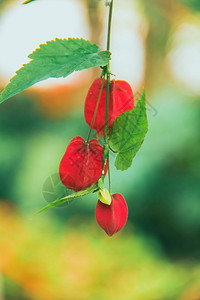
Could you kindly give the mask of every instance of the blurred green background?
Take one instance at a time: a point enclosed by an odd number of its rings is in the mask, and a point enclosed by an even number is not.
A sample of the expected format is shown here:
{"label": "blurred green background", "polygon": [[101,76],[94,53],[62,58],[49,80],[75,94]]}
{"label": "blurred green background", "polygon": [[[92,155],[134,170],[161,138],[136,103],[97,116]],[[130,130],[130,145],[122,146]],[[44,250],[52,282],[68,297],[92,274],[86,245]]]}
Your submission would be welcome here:
{"label": "blurred green background", "polygon": [[[31,220],[31,215],[46,204],[44,197],[45,181],[57,176],[59,163],[70,140],[77,135],[86,137],[88,132],[83,113],[84,101],[88,88],[100,71],[80,73],[79,78],[57,86],[32,89],[11,99],[0,105],[0,270],[2,275],[0,279],[0,300],[30,299],[65,300],[81,299],[150,300],[200,300],[200,105],[200,55],[194,56],[199,48],[200,40],[200,4],[199,0],[131,0],[127,0],[120,4],[115,0],[119,11],[123,13],[131,7],[136,15],[140,16],[141,23],[138,30],[143,42],[144,61],[141,67],[143,74],[134,90],[136,100],[144,85],[146,89],[149,130],[143,146],[136,156],[130,169],[125,172],[115,170],[114,165],[115,156],[111,156],[112,191],[122,193],[128,203],[129,217],[126,227],[112,238],[107,237],[95,222],[94,212],[97,200],[95,195],[73,201],[69,206],[52,209]],[[100,36],[105,34],[102,28],[106,28],[105,19],[107,15],[102,1],[86,0],[81,2],[85,8],[83,12],[87,20],[89,39],[101,45]],[[16,1],[0,1],[1,18]],[[0,72],[3,89],[4,85],[4,74]],[[131,74],[131,70],[124,63],[124,69]],[[38,0],[37,6],[39,11],[42,1]],[[130,35],[134,29],[129,26]],[[2,59],[9,61],[9,56]],[[117,20],[114,14],[114,25]],[[113,25],[113,31],[118,29]],[[111,46],[114,55],[115,48]]]}

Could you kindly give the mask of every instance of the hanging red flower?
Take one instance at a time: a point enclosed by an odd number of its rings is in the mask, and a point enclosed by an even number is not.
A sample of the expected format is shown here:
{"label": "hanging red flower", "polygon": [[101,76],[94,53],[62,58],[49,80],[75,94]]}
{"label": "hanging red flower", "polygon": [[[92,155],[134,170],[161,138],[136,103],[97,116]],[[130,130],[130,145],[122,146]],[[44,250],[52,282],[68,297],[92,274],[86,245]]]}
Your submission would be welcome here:
{"label": "hanging red flower", "polygon": [[[130,86],[126,81],[118,80],[113,80],[110,82],[109,95],[109,99],[108,122],[108,128],[110,128],[117,117],[124,112],[128,110],[132,110],[134,106],[134,101],[133,94],[132,90]],[[85,119],[88,125],[91,126],[96,106],[101,88],[103,79],[96,79],[91,86],[88,92],[85,102],[84,115],[85,113]],[[97,137],[100,133],[104,137],[105,122],[106,100],[106,80],[104,80],[103,88],[102,91],[97,111],[93,126],[97,133]]]}
{"label": "hanging red flower", "polygon": [[126,202],[124,198],[121,194],[117,193],[113,194],[111,194],[111,196],[112,200],[110,205],[105,204],[98,200],[97,207],[96,205],[95,215],[97,222],[104,231],[110,236],[111,236],[123,228],[123,227],[126,223],[128,215],[128,208]]}
{"label": "hanging red flower", "polygon": [[[103,148],[96,139],[92,139],[87,144],[82,137],[78,136],[78,137],[73,138],[69,144],[63,157],[60,164],[59,169],[60,178],[62,182],[66,187],[75,191],[82,190],[90,186],[96,182],[102,174],[103,156]],[[107,164],[106,162],[105,174],[106,176],[107,168]]]}

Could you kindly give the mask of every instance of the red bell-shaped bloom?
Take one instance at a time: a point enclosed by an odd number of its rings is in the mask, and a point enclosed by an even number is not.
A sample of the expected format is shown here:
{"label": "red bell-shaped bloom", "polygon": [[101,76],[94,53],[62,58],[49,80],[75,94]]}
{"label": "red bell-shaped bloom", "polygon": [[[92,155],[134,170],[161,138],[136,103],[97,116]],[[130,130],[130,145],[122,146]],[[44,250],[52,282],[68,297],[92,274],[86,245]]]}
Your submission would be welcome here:
{"label": "red bell-shaped bloom", "polygon": [[[59,169],[60,178],[62,182],[66,187],[75,191],[82,190],[90,186],[96,182],[102,174],[103,156],[103,148],[97,140],[93,139],[86,143],[82,137],[78,136],[78,137],[73,138],[69,144],[63,157],[60,164]],[[106,163],[105,175],[107,171],[107,165]]]}
{"label": "red bell-shaped bloom", "polygon": [[123,227],[126,223],[128,215],[128,210],[126,202],[124,198],[121,194],[116,193],[111,195],[112,199],[111,204],[109,205],[105,204],[98,200],[97,207],[96,205],[95,215],[97,222],[104,231],[110,236],[122,229]]}
{"label": "red bell-shaped bloom", "polygon": [[[131,88],[129,84],[125,81],[117,80],[117,81],[113,80],[110,82],[109,97],[108,123],[108,128],[112,126],[114,120],[121,114],[127,110],[133,109],[134,105],[133,93]],[[91,126],[96,106],[101,88],[102,83],[104,79],[96,79],[90,88],[85,101],[85,107],[84,109],[85,119],[88,125]],[[104,137],[105,120],[106,102],[106,81],[105,79],[99,103],[93,127],[97,131],[97,135],[102,134]]]}

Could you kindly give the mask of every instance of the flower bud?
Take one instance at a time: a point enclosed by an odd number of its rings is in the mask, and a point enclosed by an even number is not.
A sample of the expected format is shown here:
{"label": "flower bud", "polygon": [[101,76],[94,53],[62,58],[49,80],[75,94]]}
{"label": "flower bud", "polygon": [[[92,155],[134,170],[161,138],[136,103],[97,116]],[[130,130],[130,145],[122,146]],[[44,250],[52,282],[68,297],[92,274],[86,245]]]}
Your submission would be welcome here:
{"label": "flower bud", "polygon": [[95,215],[97,222],[104,231],[110,236],[111,236],[123,228],[123,227],[126,223],[128,215],[128,210],[126,202],[124,198],[121,194],[111,194],[111,204],[109,205],[105,204],[100,201],[98,201],[95,212]]}
{"label": "flower bud", "polygon": [[112,200],[111,197],[111,196],[108,190],[104,188],[105,189],[100,189],[98,192],[98,197],[99,201],[100,201],[105,204],[108,205],[110,205]]}

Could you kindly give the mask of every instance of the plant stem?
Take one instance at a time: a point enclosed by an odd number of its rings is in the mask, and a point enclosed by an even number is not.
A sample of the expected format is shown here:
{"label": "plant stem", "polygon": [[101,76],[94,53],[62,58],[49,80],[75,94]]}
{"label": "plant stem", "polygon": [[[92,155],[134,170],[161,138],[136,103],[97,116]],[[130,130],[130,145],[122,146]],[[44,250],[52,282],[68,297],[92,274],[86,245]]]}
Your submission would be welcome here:
{"label": "plant stem", "polygon": [[107,157],[108,163],[108,173],[109,187],[109,193],[111,193],[111,177],[110,170],[110,166],[109,161],[110,163],[109,152],[108,154],[108,159]]}
{"label": "plant stem", "polygon": [[112,0],[109,7],[109,13],[108,26],[107,41],[107,50],[110,51],[110,45],[111,29],[112,16],[113,6],[113,0]]}
{"label": "plant stem", "polygon": [[90,142],[89,141],[92,130],[94,123],[98,107],[100,100],[101,94],[103,89],[105,78],[104,79],[103,77],[102,82],[98,98],[94,113],[92,121],[88,135],[86,143]]}
{"label": "plant stem", "polygon": [[[104,147],[103,160],[103,164],[102,177],[104,180],[105,169],[106,161],[108,157],[109,152],[108,137],[108,120],[109,102],[109,97],[110,79],[110,62],[109,62],[106,69],[107,80],[106,89],[106,105],[105,122],[104,141]],[[107,43],[107,51],[110,51],[110,47],[111,29],[112,16],[113,6],[113,0],[112,0],[109,6],[109,13],[108,24]]]}

